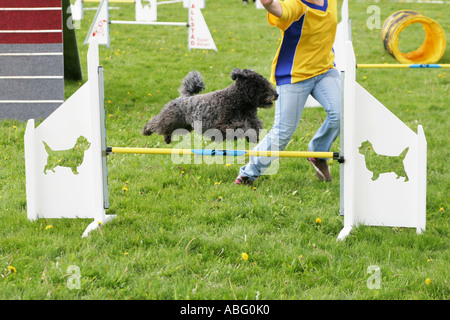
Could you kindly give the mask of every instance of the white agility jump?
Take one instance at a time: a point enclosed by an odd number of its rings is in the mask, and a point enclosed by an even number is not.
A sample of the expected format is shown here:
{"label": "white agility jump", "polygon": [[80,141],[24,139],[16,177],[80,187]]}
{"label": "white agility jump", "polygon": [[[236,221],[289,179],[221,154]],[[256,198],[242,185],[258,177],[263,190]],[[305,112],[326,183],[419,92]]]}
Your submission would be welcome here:
{"label": "white agility jump", "polygon": [[188,28],[188,49],[204,49],[218,51],[202,13],[200,8],[204,7],[204,0],[189,0],[188,13],[188,20],[185,22],[162,22],[156,21],[157,17],[157,4],[156,0],[151,0],[151,5],[143,6],[140,0],[136,1],[136,21],[130,21],[110,20],[108,0],[102,0],[99,6],[89,31],[86,37],[84,44],[89,44],[93,38],[97,38],[98,44],[103,45],[110,46],[110,24],[143,25],[170,26],[183,26]]}
{"label": "white agility jump", "polygon": [[[33,118],[28,121],[24,138],[25,148],[25,157],[27,200],[27,215],[29,220],[35,220],[39,218],[89,218],[94,219],[84,233],[84,237],[100,223],[105,223],[112,219],[114,215],[106,215],[105,209],[109,208],[106,170],[106,154],[101,151],[105,149],[104,115],[103,96],[103,70],[99,65],[98,46],[94,40],[88,51],[88,81],[36,128]],[[87,149],[79,148],[82,154],[74,154],[63,150],[76,150],[78,137],[85,137],[90,144]],[[75,157],[81,158],[81,164],[76,162],[77,168],[64,167],[65,164],[72,166],[70,162]],[[56,160],[52,156],[52,152],[59,154]],[[45,142],[53,152],[46,151]]]}
{"label": "white agility jump", "polygon": [[[341,127],[341,152],[345,157],[346,161],[341,167],[341,211],[344,215],[344,227],[337,239],[344,239],[351,231],[354,226],[362,225],[402,227],[415,227],[418,234],[425,230],[426,218],[426,185],[427,145],[423,129],[420,124],[417,129],[417,134],[413,131],[360,85],[356,81],[356,59],[351,39],[351,27],[348,12],[348,1],[344,0],[341,12],[342,20],[339,24],[337,37],[335,45],[337,67],[340,68],[343,87],[343,105]],[[389,162],[398,157],[408,147],[406,156],[395,167],[386,173],[372,172],[370,157],[375,156],[382,162],[377,165],[382,166],[384,161]],[[406,173],[403,178],[402,172]]]}
{"label": "white agility jump", "polygon": [[[340,186],[340,208],[345,224],[336,239],[341,240],[348,236],[354,227],[360,225],[416,228],[418,234],[424,231],[426,222],[426,179],[427,145],[422,125],[417,127],[417,134],[412,130],[356,82],[356,61],[349,30],[347,1],[344,1],[338,39],[335,50],[339,52],[336,59],[343,79],[343,105],[340,154],[332,153],[328,156],[341,159]],[[106,135],[104,119],[103,69],[99,66],[97,41],[94,37],[88,51],[88,81],[60,107],[36,128],[33,120],[29,120],[25,134],[25,154],[27,197],[27,213],[30,220],[41,218],[89,218],[94,219],[82,236],[86,236],[100,224],[111,220],[114,216],[105,214],[109,204],[106,157],[108,153],[132,153],[136,151],[106,146]],[[71,163],[65,160],[66,153],[74,152],[79,137],[85,137],[90,144],[84,151],[80,162]],[[386,167],[383,162],[394,162],[395,168]],[[377,158],[376,168],[371,161],[372,156]],[[52,149],[47,151],[43,141]],[[54,158],[54,153],[60,153]]]}

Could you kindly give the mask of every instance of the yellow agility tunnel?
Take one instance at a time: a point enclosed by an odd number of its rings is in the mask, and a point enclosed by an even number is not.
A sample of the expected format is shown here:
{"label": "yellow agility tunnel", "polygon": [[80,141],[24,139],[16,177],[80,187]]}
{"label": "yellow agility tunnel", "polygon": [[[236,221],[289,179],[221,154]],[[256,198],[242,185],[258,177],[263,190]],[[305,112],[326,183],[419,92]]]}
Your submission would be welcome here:
{"label": "yellow agility tunnel", "polygon": [[[405,64],[432,64],[438,62],[444,54],[446,47],[446,40],[445,33],[441,25],[434,20],[423,15],[418,12],[411,10],[401,10],[388,17],[384,23],[382,29],[382,38],[386,51],[394,57],[398,62]],[[407,27],[414,23],[418,23],[422,24],[425,34],[425,39],[419,48],[411,52],[405,53],[401,52],[399,48],[399,37],[401,32]]]}

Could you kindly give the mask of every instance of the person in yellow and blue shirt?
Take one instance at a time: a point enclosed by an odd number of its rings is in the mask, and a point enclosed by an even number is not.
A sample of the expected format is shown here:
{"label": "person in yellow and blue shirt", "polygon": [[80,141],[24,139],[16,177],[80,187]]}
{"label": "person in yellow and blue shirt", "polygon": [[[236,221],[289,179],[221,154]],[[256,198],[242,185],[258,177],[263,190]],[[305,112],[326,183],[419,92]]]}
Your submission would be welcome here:
{"label": "person in yellow and blue shirt", "polygon": [[[268,12],[268,22],[281,30],[282,40],[273,61],[270,81],[276,84],[279,97],[275,104],[275,112],[274,123],[271,130],[255,148],[255,150],[266,150],[283,151],[292,137],[299,123],[304,106],[310,93],[320,103],[327,113],[326,119],[308,144],[308,151],[330,151],[332,145],[340,133],[340,113],[341,107],[340,74],[335,68],[333,47],[337,25],[337,0],[261,0],[262,4]],[[266,171],[274,158],[260,157],[250,157],[249,163],[242,167],[236,180],[235,184],[250,184]],[[316,158],[308,158],[315,170],[318,178],[323,181],[331,181],[332,177],[326,159]]]}

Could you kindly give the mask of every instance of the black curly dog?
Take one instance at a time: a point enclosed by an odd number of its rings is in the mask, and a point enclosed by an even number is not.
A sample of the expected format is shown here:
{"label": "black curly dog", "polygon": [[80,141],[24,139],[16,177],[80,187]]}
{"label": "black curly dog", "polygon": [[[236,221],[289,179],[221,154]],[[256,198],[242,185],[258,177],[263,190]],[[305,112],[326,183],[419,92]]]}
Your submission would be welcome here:
{"label": "black curly dog", "polygon": [[[198,94],[205,89],[201,74],[197,71],[190,71],[184,79],[179,90],[180,96],[166,104],[159,114],[153,117],[143,128],[143,135],[149,135],[156,133],[163,136],[168,145],[171,141],[172,134],[176,129],[199,130],[201,134],[209,135],[206,131],[213,129],[221,133],[223,139],[234,139],[246,137],[249,142],[259,142],[259,131],[263,126],[263,122],[257,117],[257,108],[270,108],[278,97],[277,93],[273,85],[265,78],[253,70],[234,68],[230,75],[235,82],[225,89],[203,94]],[[201,128],[193,125],[201,122]]]}

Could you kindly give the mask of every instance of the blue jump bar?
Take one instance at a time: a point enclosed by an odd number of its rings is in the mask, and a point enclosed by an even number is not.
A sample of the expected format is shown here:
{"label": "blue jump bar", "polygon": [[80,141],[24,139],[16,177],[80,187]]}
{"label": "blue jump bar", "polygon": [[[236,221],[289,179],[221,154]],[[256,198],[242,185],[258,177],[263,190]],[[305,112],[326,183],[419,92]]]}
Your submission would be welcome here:
{"label": "blue jump bar", "polygon": [[207,149],[195,149],[191,150],[191,152],[196,155],[201,155],[220,156],[242,156],[246,155],[247,152],[244,150],[225,150]]}
{"label": "blue jump bar", "polygon": [[410,68],[442,68],[442,66],[438,64],[413,64],[408,67]]}

